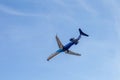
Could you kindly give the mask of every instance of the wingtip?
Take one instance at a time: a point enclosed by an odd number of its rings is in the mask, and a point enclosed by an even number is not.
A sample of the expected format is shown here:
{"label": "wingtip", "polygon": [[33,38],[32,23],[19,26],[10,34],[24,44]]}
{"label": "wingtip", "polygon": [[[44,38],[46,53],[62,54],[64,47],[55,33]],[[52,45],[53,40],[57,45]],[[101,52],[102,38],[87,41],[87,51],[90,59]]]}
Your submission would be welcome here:
{"label": "wingtip", "polygon": [[58,38],[57,33],[55,37]]}
{"label": "wingtip", "polygon": [[81,56],[81,54],[77,54],[77,56]]}
{"label": "wingtip", "polygon": [[82,56],[80,53],[79,56]]}
{"label": "wingtip", "polygon": [[46,60],[49,61],[49,59]]}

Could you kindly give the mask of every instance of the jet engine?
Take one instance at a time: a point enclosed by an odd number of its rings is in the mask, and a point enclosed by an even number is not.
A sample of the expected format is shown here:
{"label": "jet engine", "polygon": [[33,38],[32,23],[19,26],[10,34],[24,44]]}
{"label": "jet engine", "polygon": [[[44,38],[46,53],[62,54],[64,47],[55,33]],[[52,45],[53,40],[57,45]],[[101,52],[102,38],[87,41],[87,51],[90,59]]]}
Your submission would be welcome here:
{"label": "jet engine", "polygon": [[72,41],[76,40],[74,38],[70,38],[70,41],[74,42]]}
{"label": "jet engine", "polygon": [[75,44],[76,46],[78,43],[78,41],[76,41]]}

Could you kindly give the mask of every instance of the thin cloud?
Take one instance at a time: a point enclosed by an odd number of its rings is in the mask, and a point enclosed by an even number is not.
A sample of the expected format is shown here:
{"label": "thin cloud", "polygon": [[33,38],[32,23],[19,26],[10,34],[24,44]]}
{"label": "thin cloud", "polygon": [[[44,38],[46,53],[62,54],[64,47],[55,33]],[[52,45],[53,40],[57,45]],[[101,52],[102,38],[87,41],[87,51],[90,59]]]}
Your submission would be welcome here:
{"label": "thin cloud", "polygon": [[88,12],[94,15],[97,15],[99,13],[91,6],[89,5],[91,4],[89,4],[83,0],[78,0],[79,4]]}
{"label": "thin cloud", "polygon": [[[120,40],[120,9],[119,2],[116,1],[118,0],[105,0],[107,1],[103,0],[104,3],[108,6],[111,11],[112,15],[114,19],[114,28],[116,28],[116,32],[118,36],[117,36]],[[117,46],[113,46],[117,49],[113,49],[115,50],[116,57],[115,55],[114,62],[114,66],[113,66],[116,71],[116,73],[114,74],[116,74],[115,78],[117,78],[114,80],[120,80],[120,76],[119,78],[120,72],[120,63],[119,65],[120,57],[120,53],[119,55],[120,51],[120,48],[119,47],[120,43],[118,42],[119,43],[115,45]]]}
{"label": "thin cloud", "polygon": [[108,1],[103,0],[104,3],[108,6],[111,11],[112,15],[114,19],[115,25],[114,23],[116,30],[116,31],[118,35],[120,40],[120,9],[119,2],[118,2],[115,0],[106,0]]}
{"label": "thin cloud", "polygon": [[21,12],[19,11],[4,5],[1,5],[0,3],[0,11],[6,13],[7,14],[19,16],[43,16],[43,14],[38,14],[34,13],[36,14],[32,13],[27,13]]}
{"label": "thin cloud", "polygon": [[120,39],[120,7],[117,1],[113,0],[115,1],[112,0],[111,2],[112,8],[111,7],[113,14],[113,16],[115,20],[115,24],[116,30],[119,36]]}

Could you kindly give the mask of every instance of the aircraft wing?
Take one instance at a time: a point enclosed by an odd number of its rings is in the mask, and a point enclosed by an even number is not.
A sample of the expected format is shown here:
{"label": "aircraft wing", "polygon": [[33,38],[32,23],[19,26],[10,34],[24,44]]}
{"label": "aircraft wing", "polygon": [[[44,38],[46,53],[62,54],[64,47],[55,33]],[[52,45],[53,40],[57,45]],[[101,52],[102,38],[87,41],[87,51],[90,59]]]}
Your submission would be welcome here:
{"label": "aircraft wing", "polygon": [[47,58],[47,62],[48,61],[60,53],[61,52],[56,52],[52,54]]}
{"label": "aircraft wing", "polygon": [[81,54],[73,52],[74,51],[69,50],[64,52],[67,54],[79,56],[81,56]]}
{"label": "aircraft wing", "polygon": [[60,40],[56,34],[56,40],[59,47],[61,50],[63,47],[63,46]]}

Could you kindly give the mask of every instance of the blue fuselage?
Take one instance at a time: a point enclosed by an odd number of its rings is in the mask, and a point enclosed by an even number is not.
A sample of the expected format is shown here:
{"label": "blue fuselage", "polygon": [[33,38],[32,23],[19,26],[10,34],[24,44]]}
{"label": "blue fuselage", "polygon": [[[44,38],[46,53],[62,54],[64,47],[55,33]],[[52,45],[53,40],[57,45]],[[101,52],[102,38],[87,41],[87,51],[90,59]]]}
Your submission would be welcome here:
{"label": "blue fuselage", "polygon": [[75,42],[70,42],[64,46],[63,45],[63,49],[59,49],[55,52],[63,52],[69,49],[74,43]]}
{"label": "blue fuselage", "polygon": [[77,44],[79,39],[80,39],[81,36],[80,35],[77,39],[73,39],[75,40],[69,42],[69,43],[62,47],[64,48],[61,49],[59,49],[55,52],[63,52],[68,50],[72,45]]}
{"label": "blue fuselage", "polygon": [[63,49],[65,51],[69,49],[74,43],[75,42],[70,42],[64,46]]}

